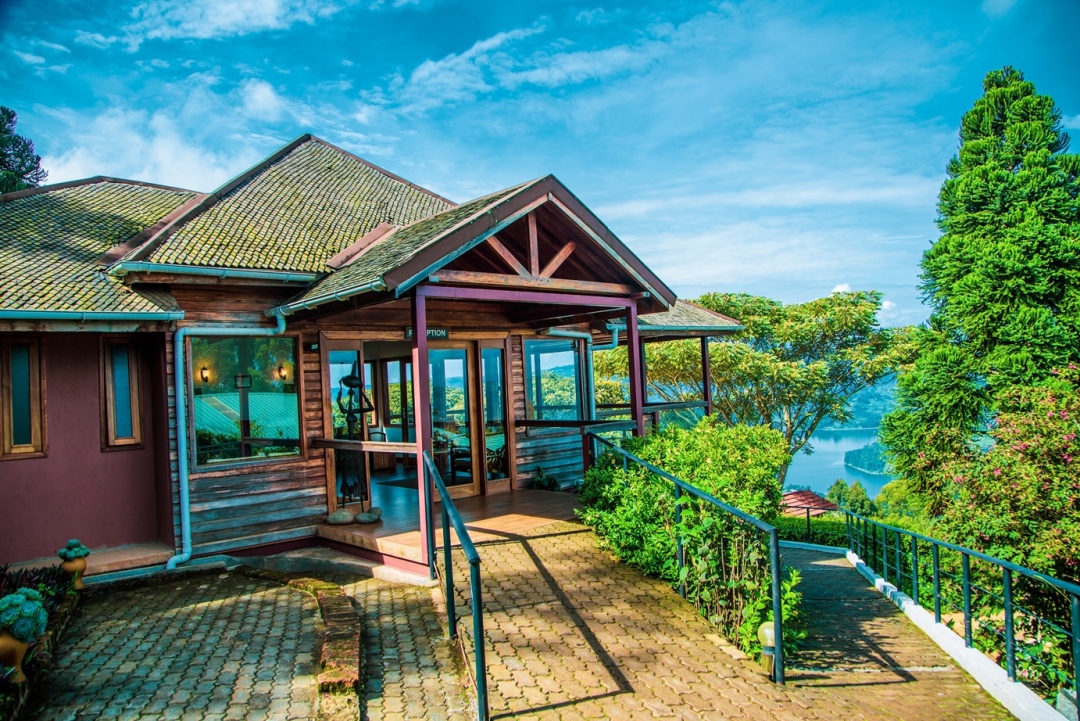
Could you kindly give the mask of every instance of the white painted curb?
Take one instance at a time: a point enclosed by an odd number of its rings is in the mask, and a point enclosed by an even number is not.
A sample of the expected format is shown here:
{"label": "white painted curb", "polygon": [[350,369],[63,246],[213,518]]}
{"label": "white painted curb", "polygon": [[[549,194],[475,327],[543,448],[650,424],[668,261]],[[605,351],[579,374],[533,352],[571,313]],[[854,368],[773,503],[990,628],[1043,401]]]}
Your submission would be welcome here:
{"label": "white painted curb", "polygon": [[884,595],[900,608],[908,618],[934,641],[977,681],[981,686],[1021,721],[1063,721],[1064,717],[1035,693],[1021,683],[1010,681],[1005,670],[976,649],[965,647],[963,639],[946,626],[935,622],[932,614],[918,605],[907,595],[901,592],[892,584],[888,583],[871,569],[853,551],[847,551],[846,556],[849,562]]}

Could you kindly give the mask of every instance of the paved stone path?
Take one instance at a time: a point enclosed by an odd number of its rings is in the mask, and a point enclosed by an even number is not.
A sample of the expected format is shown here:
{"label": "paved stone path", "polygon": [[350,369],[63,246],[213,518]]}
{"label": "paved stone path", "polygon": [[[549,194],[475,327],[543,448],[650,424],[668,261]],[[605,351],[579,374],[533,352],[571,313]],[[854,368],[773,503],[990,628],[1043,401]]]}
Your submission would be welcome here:
{"label": "paved stone path", "polygon": [[[665,583],[650,579],[598,549],[595,536],[584,525],[561,523],[479,546],[484,568],[485,616],[491,716],[546,719],[733,718],[760,719],[1007,719],[1011,716],[906,619],[839,557],[786,550],[786,561],[804,570],[807,613],[818,621],[805,653],[793,660],[785,688],[769,683],[749,661],[742,661],[702,618]],[[467,584],[459,584],[457,603],[463,615],[468,613]],[[467,579],[466,565],[459,551],[455,556],[455,577]],[[471,648],[469,617],[465,615],[466,650]]]}
{"label": "paved stone path", "polygon": [[312,719],[317,696],[313,657],[319,621],[317,603],[310,594],[238,573],[193,576],[170,583],[91,596],[83,601],[65,635],[34,709],[25,716],[29,719],[68,721],[87,719],[247,719]]}
{"label": "paved stone path", "polygon": [[457,645],[445,639],[445,610],[440,608],[438,589],[391,583],[375,579],[351,577],[335,574],[325,578],[341,585],[346,594],[353,598],[362,626],[362,639],[364,688],[361,699],[362,717],[374,721],[395,721],[407,719],[420,719],[465,721],[472,718],[474,705],[466,688],[467,681]]}

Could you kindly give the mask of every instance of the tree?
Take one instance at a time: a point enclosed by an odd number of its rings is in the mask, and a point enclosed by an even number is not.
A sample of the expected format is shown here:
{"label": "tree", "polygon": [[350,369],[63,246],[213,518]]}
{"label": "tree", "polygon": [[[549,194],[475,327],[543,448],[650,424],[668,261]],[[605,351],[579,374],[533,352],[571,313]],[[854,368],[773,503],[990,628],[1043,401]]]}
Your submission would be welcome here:
{"label": "tree", "polygon": [[847,483],[842,479],[838,478],[829,488],[826,494],[826,500],[830,501],[838,506],[845,507],[847,503],[848,492],[849,490]]}
{"label": "tree", "polygon": [[945,502],[945,467],[954,460],[976,452],[975,436],[985,429],[999,394],[1010,387],[1040,382],[1050,370],[1076,360],[1080,349],[1080,156],[1065,153],[1069,140],[1060,125],[1061,114],[1050,97],[1038,94],[1021,73],[1008,66],[985,76],[984,94],[962,118],[959,153],[949,162],[938,205],[938,225],[943,234],[922,258],[921,291],[933,311],[928,326],[917,334],[918,358],[913,367],[899,378],[898,409],[885,420],[882,436],[894,468],[930,499],[931,510],[939,511]]}
{"label": "tree", "polygon": [[16,111],[0,105],[0,194],[38,186],[47,179],[47,173],[40,165],[41,157],[36,154],[33,141],[15,133],[17,118]]}
{"label": "tree", "polygon": [[[882,298],[880,292],[842,292],[805,303],[786,305],[771,299],[741,294],[708,294],[696,300],[697,304],[739,320],[746,329],[728,339],[710,344],[711,372],[714,384],[714,413],[726,425],[765,425],[782,433],[790,454],[813,452],[808,439],[826,418],[842,425],[850,419],[850,400],[853,395],[893,373],[909,356],[908,329],[882,329],[876,321]],[[649,344],[646,351],[649,391],[669,402],[701,399],[700,347],[697,340]],[[597,354],[594,365],[600,378],[626,375],[626,352],[622,350]],[[779,478],[782,486],[789,464],[782,465]]]}
{"label": "tree", "polygon": [[848,488],[845,508],[854,513],[865,516],[870,516],[876,514],[876,509],[861,482],[857,481]]}

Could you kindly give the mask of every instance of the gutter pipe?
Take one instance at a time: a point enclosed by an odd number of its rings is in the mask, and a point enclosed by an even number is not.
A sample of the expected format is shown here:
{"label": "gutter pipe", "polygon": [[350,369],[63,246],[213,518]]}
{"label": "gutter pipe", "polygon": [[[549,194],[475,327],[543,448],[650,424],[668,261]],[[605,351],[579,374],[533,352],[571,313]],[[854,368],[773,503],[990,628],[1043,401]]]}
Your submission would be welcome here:
{"label": "gutter pipe", "polygon": [[179,491],[182,551],[167,561],[165,570],[173,570],[179,564],[188,562],[192,554],[192,543],[189,483],[190,477],[188,441],[186,360],[185,341],[188,336],[277,336],[285,332],[286,320],[283,314],[275,313],[277,324],[274,328],[257,327],[201,326],[188,326],[178,329],[174,335],[174,372]]}
{"label": "gutter pipe", "polygon": [[165,264],[140,261],[122,261],[109,268],[109,274],[115,276],[123,276],[130,272],[165,273],[221,278],[219,279],[233,278],[254,279],[288,283],[293,282],[311,283],[320,278],[322,274],[307,272],[259,270],[253,269],[221,268],[175,264]]}
{"label": "gutter pipe", "polygon": [[134,312],[71,311],[31,310],[26,311],[14,310],[0,310],[0,320],[43,320],[84,322],[89,321],[147,321],[168,322],[182,320],[185,316],[184,311]]}
{"label": "gutter pipe", "polygon": [[362,285],[320,296],[308,300],[291,303],[266,311],[266,315],[273,315],[284,316],[291,315],[298,310],[310,309],[332,301],[345,300],[369,291],[384,291],[388,287],[381,278]]}

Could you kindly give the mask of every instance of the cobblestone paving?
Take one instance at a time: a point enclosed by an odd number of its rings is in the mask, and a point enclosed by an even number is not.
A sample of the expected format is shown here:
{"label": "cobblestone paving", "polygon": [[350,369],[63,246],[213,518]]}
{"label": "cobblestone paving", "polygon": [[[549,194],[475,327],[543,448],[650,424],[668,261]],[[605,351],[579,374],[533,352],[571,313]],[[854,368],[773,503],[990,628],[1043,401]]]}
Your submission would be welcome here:
{"label": "cobblestone paving", "polygon": [[313,659],[318,622],[317,602],[310,595],[267,581],[233,573],[190,577],[171,583],[92,596],[82,603],[62,642],[35,710],[26,718],[65,721],[88,719],[248,719],[312,719],[317,696]]}
{"label": "cobblestone paving", "polygon": [[[749,662],[736,660],[710,626],[665,583],[647,578],[598,549],[595,537],[584,525],[561,523],[479,547],[484,569],[485,616],[492,716],[547,719],[731,718],[760,719],[1006,719],[1012,717],[857,574],[836,557],[786,551],[786,562],[804,567],[807,610],[818,628],[783,688],[770,683]],[[460,584],[456,603],[467,614],[467,584]],[[459,552],[455,561],[457,578],[467,578],[465,563]],[[461,630],[470,629],[467,616]]]}
{"label": "cobblestone paving", "polygon": [[475,703],[466,690],[467,681],[456,644],[445,640],[445,611],[437,607],[438,590],[370,579],[349,579],[337,575],[326,578],[340,584],[345,592],[354,599],[362,627],[364,689],[361,701],[363,719],[394,721],[402,719],[469,720]]}

